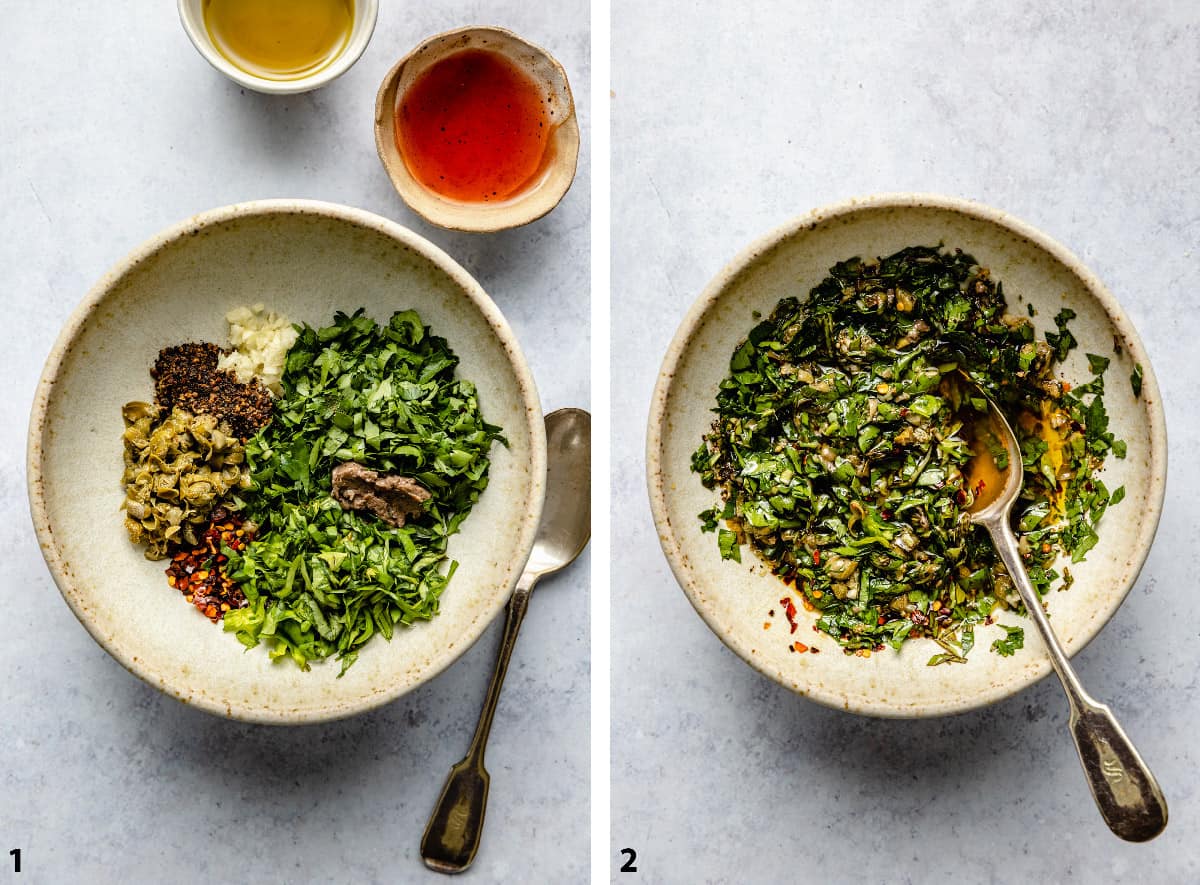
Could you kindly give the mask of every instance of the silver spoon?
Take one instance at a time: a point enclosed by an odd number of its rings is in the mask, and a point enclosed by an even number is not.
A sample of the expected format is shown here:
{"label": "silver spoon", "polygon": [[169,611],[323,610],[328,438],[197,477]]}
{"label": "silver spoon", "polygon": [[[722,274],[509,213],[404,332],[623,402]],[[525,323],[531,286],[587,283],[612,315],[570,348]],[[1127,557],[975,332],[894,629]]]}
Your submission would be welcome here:
{"label": "silver spoon", "polygon": [[[974,454],[967,472],[973,487],[977,477],[990,478],[969,510],[971,520],[987,530],[1042,638],[1070,705],[1070,728],[1091,792],[1107,825],[1120,838],[1134,842],[1145,842],[1157,836],[1167,825],[1167,805],[1157,782],[1109,708],[1087,695],[1054,632],[1025,569],[1010,522],[1010,513],[1024,483],[1019,444],[1009,424],[992,400],[987,397],[988,410],[973,421],[966,434],[973,439]],[[1006,468],[999,471],[987,442],[1002,444],[1008,455]]]}
{"label": "silver spoon", "polygon": [[590,539],[590,414],[584,410],[571,408],[557,410],[546,417],[548,457],[547,486],[543,515],[529,560],[509,601],[499,655],[472,742],[465,758],[453,766],[426,828],[421,845],[421,856],[429,868],[442,873],[460,873],[472,864],[480,843],[490,780],[484,764],[485,749],[503,681],[532,590],[539,579],[566,567],[580,554]]}

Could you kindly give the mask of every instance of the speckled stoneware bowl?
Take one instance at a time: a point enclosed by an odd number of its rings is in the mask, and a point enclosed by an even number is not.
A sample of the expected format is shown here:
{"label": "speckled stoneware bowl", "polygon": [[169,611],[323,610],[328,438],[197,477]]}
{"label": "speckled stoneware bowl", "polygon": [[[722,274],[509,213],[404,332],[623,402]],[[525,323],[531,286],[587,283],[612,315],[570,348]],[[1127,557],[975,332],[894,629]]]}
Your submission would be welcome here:
{"label": "speckled stoneware bowl", "polygon": [[[580,132],[567,75],[562,66],[548,51],[501,27],[479,26],[454,29],[428,38],[389,70],[377,92],[374,123],[377,152],[396,191],[409,206],[428,221],[444,228],[469,232],[493,232],[530,223],[549,213],[567,193],[575,176],[580,145]],[[551,132],[543,168],[525,188],[503,201],[483,203],[454,200],[430,190],[411,174],[396,143],[395,114],[398,102],[423,72],[440,60],[467,49],[483,49],[498,52],[531,77],[544,93]]]}
{"label": "speckled stoneware bowl", "polygon": [[[741,564],[720,559],[714,534],[702,533],[697,515],[720,499],[690,471],[690,458],[713,419],[716,393],[733,351],[755,323],[753,311],[768,315],[783,296],[805,297],[835,263],[852,256],[877,257],[913,244],[941,244],[966,250],[1003,282],[1011,311],[1025,313],[1025,302],[1035,305],[1038,331],[1053,330],[1053,316],[1065,305],[1079,314],[1070,326],[1080,343],[1062,370],[1072,384],[1090,380],[1085,352],[1110,355],[1105,400],[1116,436],[1129,442],[1126,460],[1109,459],[1102,477],[1110,489],[1125,485],[1127,499],[1106,513],[1099,528],[1100,542],[1072,571],[1077,581],[1069,591],[1048,596],[1052,623],[1070,654],[1078,651],[1099,632],[1129,592],[1150,549],[1161,511],[1166,475],[1166,432],[1158,388],[1146,352],[1127,316],[1098,279],[1061,245],[1003,212],[960,200],[928,195],[887,195],[856,200],[816,211],[762,238],[721,271],[690,310],[670,346],[653,396],[648,429],[648,478],[652,510],[663,547],[675,575],[699,614],[730,648],[765,675],[820,703],[857,713],[896,717],[936,716],[981,707],[1011,695],[1049,673],[1052,667],[1032,623],[1006,612],[1000,621],[1025,626],[1025,649],[1007,659],[989,651],[992,640],[1003,635],[999,626],[976,628],[976,648],[965,665],[926,666],[937,647],[931,640],[910,641],[898,653],[889,648],[866,659],[844,655],[831,637],[811,631],[816,615],[799,609],[800,630],[791,638],[783,619],[766,617],[788,591],[747,547]],[[1138,362],[1145,372],[1141,399],[1135,399],[1127,377]],[[820,648],[822,654],[788,652],[789,641],[797,639]]]}
{"label": "speckled stoneware bowl", "polygon": [[[49,569],[68,604],[93,637],[128,669],[159,689],[207,711],[243,720],[271,723],[308,723],[360,713],[395,698],[439,673],[467,649],[502,608],[529,555],[542,509],[546,460],[544,425],[534,382],[509,325],[479,284],[446,254],[422,238],[388,220],[355,209],[318,202],[283,200],[240,204],[203,213],[154,237],[115,266],[75,309],[49,357],[36,393],[28,442],[29,491],[35,528]],[[189,340],[226,341],[225,312],[237,305],[261,302],[295,320],[324,326],[338,308],[351,312],[361,306],[377,321],[385,321],[396,309],[415,308],[434,332],[446,338],[461,360],[458,372],[478,385],[481,408],[488,421],[502,425],[510,445],[493,447],[489,486],[448,549],[460,564],[434,620],[397,632],[391,642],[373,639],[341,680],[335,661],[314,664],[308,673],[287,662],[271,663],[265,647],[248,650],[211,623],[167,586],[161,562],[148,562],[129,541],[121,522],[122,403],[154,397],[149,368],[160,348]]]}

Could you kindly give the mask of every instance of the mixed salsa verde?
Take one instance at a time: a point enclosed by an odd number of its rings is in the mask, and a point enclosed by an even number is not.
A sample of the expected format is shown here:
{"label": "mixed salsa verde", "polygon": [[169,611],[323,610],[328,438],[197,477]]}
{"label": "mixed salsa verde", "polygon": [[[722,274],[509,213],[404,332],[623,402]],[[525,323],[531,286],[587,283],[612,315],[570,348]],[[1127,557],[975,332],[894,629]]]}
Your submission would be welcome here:
{"label": "mixed salsa verde", "polygon": [[[1024,560],[1039,594],[1071,585],[1070,566],[1053,567],[1060,555],[1077,564],[1098,541],[1096,526],[1106,509],[1124,498],[1124,487],[1110,491],[1097,475],[1109,455],[1124,459],[1127,446],[1110,432],[1103,397],[1108,357],[1086,354],[1092,380],[1073,388],[1055,373],[1077,343],[1067,326],[1076,314],[1066,307],[1054,318],[1056,330],[1039,338],[1029,317],[1009,315],[1003,287],[967,253],[917,245],[871,262],[855,257],[834,266],[806,300],[787,297],[737,346],[717,396],[716,419],[692,459],[704,485],[720,491],[722,504],[700,514],[703,530],[716,532],[722,558],[739,560],[746,544],[793,590],[801,605],[815,614],[814,628],[860,656],[916,638],[930,638],[941,647],[928,664],[964,662],[975,643],[974,625],[991,622],[997,608],[1026,612],[985,531],[974,528],[967,512],[980,489],[964,477],[972,453],[960,414],[961,372],[1000,406],[1019,438],[1025,486],[1012,513]],[[1010,656],[1024,644],[1022,628],[1006,627],[990,649]],[[781,599],[794,650],[811,650],[793,637],[798,625],[790,594]],[[992,453],[1000,470],[1009,466],[1002,448]],[[1137,395],[1141,373],[1130,379]]]}

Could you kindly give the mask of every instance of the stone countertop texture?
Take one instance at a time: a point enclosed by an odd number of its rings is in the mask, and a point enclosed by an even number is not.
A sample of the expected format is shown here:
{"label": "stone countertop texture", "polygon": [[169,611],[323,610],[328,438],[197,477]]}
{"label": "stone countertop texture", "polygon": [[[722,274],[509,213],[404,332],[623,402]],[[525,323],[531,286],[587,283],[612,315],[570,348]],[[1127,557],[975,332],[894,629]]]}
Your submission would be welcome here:
{"label": "stone countertop texture", "polygon": [[[1200,305],[1200,5],[1183,2],[1045,4],[1033,2],[693,3],[613,1],[613,397],[614,431],[612,837],[613,881],[625,882],[619,848],[634,847],[641,880],[659,883],[823,883],[1200,882],[1200,685],[1200,630],[1195,601],[1200,552],[1195,504],[1200,420],[1195,322]],[[880,721],[839,713],[798,698],[741,663],[705,626],[679,591],[656,540],[645,492],[643,448],[650,393],[672,332],[711,276],[755,237],[812,208],[856,195],[903,190],[956,194],[1002,208],[1062,241],[1098,273],[1126,308],[1148,349],[1163,390],[1170,443],[1170,478],[1158,539],[1135,588],[1103,633],[1075,660],[1086,686],[1113,707],[1162,783],[1172,814],[1166,833],[1148,845],[1125,845],[1109,834],[1095,810],[1066,728],[1067,705],[1053,676],[991,709],[934,721]]]}
{"label": "stone countertop texture", "polygon": [[[447,771],[465,753],[499,644],[499,622],[446,674],[379,711],[338,723],[289,729],[231,723],[185,707],[130,676],[88,637],[56,591],[34,541],[25,491],[24,458],[28,410],[43,361],[70,310],[109,266],[152,234],[201,210],[255,198],[304,197],[351,204],[396,220],[439,244],[475,275],[510,320],[532,365],[545,409],[589,405],[588,343],[590,131],[586,99],[579,104],[584,141],[578,178],[556,211],[526,228],[491,236],[452,234],[423,223],[396,196],[376,156],[372,125],[376,88],[392,64],[427,35],[473,22],[504,25],[548,48],[566,65],[577,98],[590,95],[589,8],[583,0],[552,5],[451,0],[431,5],[383,2],[372,43],[350,72],[319,92],[286,98],[244,93],[196,54],[178,21],[175,4],[28,3],[4,9],[5,56],[0,63],[1,303],[8,320],[2,362],[9,392],[0,404],[0,542],[6,556],[0,579],[7,633],[0,647],[0,876],[10,867],[9,849],[22,849],[21,882],[445,882],[420,864],[418,843]],[[487,754],[493,784],[484,842],[467,882],[586,882],[589,844],[588,556],[575,567],[538,588],[514,656]]]}

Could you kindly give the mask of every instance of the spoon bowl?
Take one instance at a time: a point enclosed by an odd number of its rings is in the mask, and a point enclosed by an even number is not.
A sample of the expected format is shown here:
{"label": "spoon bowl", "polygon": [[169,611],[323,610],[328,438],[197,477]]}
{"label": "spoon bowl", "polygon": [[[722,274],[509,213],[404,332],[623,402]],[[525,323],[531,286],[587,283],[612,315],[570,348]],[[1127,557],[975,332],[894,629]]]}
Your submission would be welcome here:
{"label": "spoon bowl", "polygon": [[554,411],[546,420],[548,469],[547,476],[547,491],[541,523],[525,571],[541,577],[558,571],[576,559],[590,540],[590,414],[582,409],[568,408]]}
{"label": "spoon bowl", "polygon": [[[1023,471],[1013,468],[1021,463],[1021,452],[1015,435],[999,410],[991,400],[984,397],[985,411],[971,413],[971,403],[979,404],[981,392],[964,401],[962,411],[968,412],[964,426],[964,433],[970,442],[973,454],[966,471],[966,484],[974,493],[973,501],[967,509],[973,521],[980,524],[989,519],[1008,516],[1023,486]],[[1003,468],[997,463],[996,454],[1002,448],[1007,459]]]}

